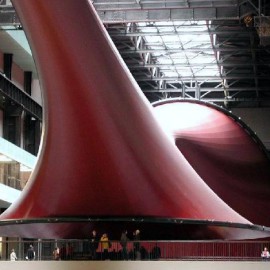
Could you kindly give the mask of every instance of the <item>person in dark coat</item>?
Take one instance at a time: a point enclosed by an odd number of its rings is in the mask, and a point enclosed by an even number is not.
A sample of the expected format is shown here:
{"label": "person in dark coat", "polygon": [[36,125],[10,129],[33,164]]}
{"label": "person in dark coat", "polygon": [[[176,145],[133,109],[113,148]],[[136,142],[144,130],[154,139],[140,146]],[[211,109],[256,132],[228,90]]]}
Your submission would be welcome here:
{"label": "person in dark coat", "polygon": [[35,258],[35,253],[34,249],[32,245],[30,245],[27,251],[27,254],[26,259],[30,261],[34,260]]}
{"label": "person in dark coat", "polygon": [[63,243],[60,249],[59,255],[61,260],[66,260],[67,258],[66,245],[64,244]]}
{"label": "person in dark coat", "polygon": [[141,259],[140,248],[140,230],[137,229],[134,233],[134,248],[135,258],[136,260],[140,260]]}
{"label": "person in dark coat", "polygon": [[95,260],[96,258],[96,251],[98,247],[99,243],[99,239],[95,230],[93,230],[91,234],[89,249],[90,249],[90,259]]}
{"label": "person in dark coat", "polygon": [[120,242],[120,244],[122,248],[122,256],[124,260],[128,260],[127,244],[129,240],[129,238],[127,236],[127,232],[128,231],[124,230],[121,235]]}

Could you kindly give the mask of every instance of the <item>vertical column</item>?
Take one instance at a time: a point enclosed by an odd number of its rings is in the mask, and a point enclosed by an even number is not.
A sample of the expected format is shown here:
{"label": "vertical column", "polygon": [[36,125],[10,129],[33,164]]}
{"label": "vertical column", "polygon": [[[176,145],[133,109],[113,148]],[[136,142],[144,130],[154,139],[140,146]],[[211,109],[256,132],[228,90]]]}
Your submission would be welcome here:
{"label": "vertical column", "polygon": [[26,114],[24,120],[24,149],[34,155],[36,155],[38,151],[40,143],[41,129],[41,125],[40,121],[28,114]]}
{"label": "vertical column", "polygon": [[4,110],[3,129],[3,137],[7,140],[16,145],[20,147],[21,145],[21,139],[22,123],[21,118],[22,112],[22,108],[18,106],[14,103],[10,101],[6,103],[5,112]]}
{"label": "vertical column", "polygon": [[13,55],[11,54],[6,53],[3,55],[4,59],[4,74],[5,74],[7,78],[11,79],[12,63]]}
{"label": "vertical column", "polygon": [[28,93],[31,97],[32,89],[32,72],[28,71],[25,71],[24,74],[24,89],[26,93]]}

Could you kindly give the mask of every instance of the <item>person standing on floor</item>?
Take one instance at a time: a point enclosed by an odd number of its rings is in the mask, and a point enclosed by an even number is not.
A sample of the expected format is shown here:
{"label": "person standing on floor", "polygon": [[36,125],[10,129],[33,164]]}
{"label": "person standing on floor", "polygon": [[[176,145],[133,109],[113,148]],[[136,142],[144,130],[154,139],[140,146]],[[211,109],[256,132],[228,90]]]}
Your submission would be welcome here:
{"label": "person standing on floor", "polygon": [[127,236],[127,232],[128,231],[124,230],[121,235],[120,242],[121,248],[122,246],[122,256],[124,260],[128,260],[128,257],[127,244],[129,240],[129,238]]}
{"label": "person standing on floor", "polygon": [[73,254],[74,256],[73,252],[74,253],[73,247],[71,243],[67,243],[66,250],[66,259],[68,260],[72,260],[73,258]]}
{"label": "person standing on floor", "polygon": [[261,254],[261,257],[265,260],[270,258],[270,254],[267,248],[268,247],[264,247],[264,248]]}
{"label": "person standing on floor", "polygon": [[53,259],[56,260],[60,260],[60,249],[56,246],[53,252]]}
{"label": "person standing on floor", "polygon": [[101,238],[100,240],[103,253],[103,260],[105,260],[109,259],[109,239],[106,233],[104,233]]}
{"label": "person standing on floor", "polygon": [[95,230],[93,230],[91,234],[90,243],[90,259],[95,260],[96,258],[96,251],[98,247],[99,242],[97,234]]}
{"label": "person standing on floor", "polygon": [[14,249],[12,249],[10,255],[10,261],[16,261],[17,259],[17,257]]}
{"label": "person standing on floor", "polygon": [[136,260],[140,260],[141,259],[140,246],[140,230],[137,229],[134,233],[134,248],[135,258]]}
{"label": "person standing on floor", "polygon": [[34,260],[35,258],[35,253],[34,249],[32,245],[30,245],[27,251],[27,254],[26,259],[30,261]]}

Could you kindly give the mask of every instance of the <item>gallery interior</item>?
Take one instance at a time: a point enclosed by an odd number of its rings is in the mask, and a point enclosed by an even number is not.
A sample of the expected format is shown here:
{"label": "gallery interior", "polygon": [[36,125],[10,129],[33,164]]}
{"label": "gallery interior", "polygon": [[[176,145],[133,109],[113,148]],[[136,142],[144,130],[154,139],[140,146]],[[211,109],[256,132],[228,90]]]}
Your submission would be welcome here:
{"label": "gallery interior", "polygon": [[[46,1],[42,0],[2,0],[0,4],[0,232],[0,255],[5,267],[13,247],[17,252],[20,261],[25,261],[25,254],[30,244],[34,246],[37,261],[51,261],[52,250],[57,246],[73,245],[75,261],[89,261],[89,242],[91,231],[97,230],[99,237],[106,232],[113,245],[108,248],[110,261],[126,258],[119,240],[122,232],[128,231],[129,268],[137,261],[135,231],[141,231],[139,260],[160,259],[183,263],[190,259],[195,263],[209,257],[232,258],[243,264],[232,265],[237,269],[252,267],[250,261],[258,263],[258,269],[267,269],[261,262],[261,250],[265,247],[269,248],[270,224],[269,212],[270,182],[269,160],[270,142],[270,91],[269,87],[270,33],[270,4],[265,0],[202,1],[198,0],[91,0]],[[101,243],[95,251],[100,261],[106,260]]]}

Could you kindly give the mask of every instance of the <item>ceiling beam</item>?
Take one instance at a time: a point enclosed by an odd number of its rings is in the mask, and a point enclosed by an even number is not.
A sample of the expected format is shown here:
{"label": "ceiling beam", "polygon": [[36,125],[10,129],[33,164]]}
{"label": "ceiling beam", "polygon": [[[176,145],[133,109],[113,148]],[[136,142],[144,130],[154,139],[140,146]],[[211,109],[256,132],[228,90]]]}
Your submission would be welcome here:
{"label": "ceiling beam", "polygon": [[[151,1],[147,0],[130,0],[122,1],[94,0],[93,4],[101,20],[105,23],[121,23],[145,21],[157,21],[190,20],[213,20],[220,19],[225,20],[230,19],[239,19],[255,10],[256,13],[256,6],[250,4],[249,2],[241,0],[223,0],[225,1],[217,0],[208,1],[194,0],[155,0]],[[0,5],[0,25],[12,25],[19,24],[19,20],[13,7],[9,5]]]}
{"label": "ceiling beam", "polygon": [[221,78],[218,74],[218,76],[198,76],[194,77],[190,76],[182,76],[176,77],[178,76],[170,77],[153,77],[139,76],[135,76],[136,81],[140,82],[145,81],[159,81],[163,80],[167,82],[184,81],[196,80],[197,81],[206,81],[210,82],[213,81],[220,81],[224,79],[231,80],[238,80],[242,79],[248,80],[259,79],[270,80],[270,76],[268,75],[259,75],[248,74],[244,75],[222,75]]}
{"label": "ceiling beam", "polygon": [[[270,90],[269,88],[245,87],[238,87],[226,88],[206,87],[201,87],[200,90],[202,93],[207,92],[211,92],[211,93],[227,91],[234,92],[254,92],[258,91],[263,92],[269,92]],[[170,93],[179,92],[183,92],[183,88],[167,88],[165,89],[143,89],[142,91],[145,93],[152,93],[157,92],[155,93],[164,92],[172,92]],[[184,92],[194,92],[198,89],[194,88],[190,88],[186,87],[184,88]]]}

